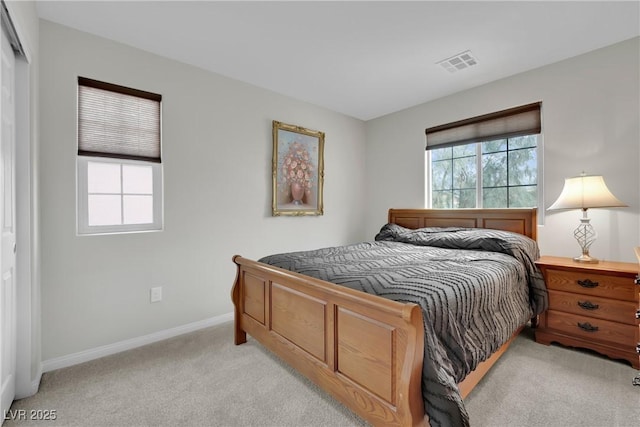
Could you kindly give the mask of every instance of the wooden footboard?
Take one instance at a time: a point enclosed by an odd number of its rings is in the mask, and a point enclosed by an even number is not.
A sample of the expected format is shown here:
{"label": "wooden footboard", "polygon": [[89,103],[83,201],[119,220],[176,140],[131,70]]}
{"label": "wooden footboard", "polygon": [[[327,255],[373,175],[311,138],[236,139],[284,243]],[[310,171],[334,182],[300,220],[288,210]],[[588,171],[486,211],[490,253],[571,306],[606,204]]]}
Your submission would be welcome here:
{"label": "wooden footboard", "polygon": [[253,261],[237,255],[232,259],[237,265],[237,276],[231,295],[235,306],[235,344],[244,344],[248,333],[294,368],[373,425],[419,425],[423,424],[424,410],[421,389],[422,362],[424,345],[422,315],[418,305],[400,303]]}

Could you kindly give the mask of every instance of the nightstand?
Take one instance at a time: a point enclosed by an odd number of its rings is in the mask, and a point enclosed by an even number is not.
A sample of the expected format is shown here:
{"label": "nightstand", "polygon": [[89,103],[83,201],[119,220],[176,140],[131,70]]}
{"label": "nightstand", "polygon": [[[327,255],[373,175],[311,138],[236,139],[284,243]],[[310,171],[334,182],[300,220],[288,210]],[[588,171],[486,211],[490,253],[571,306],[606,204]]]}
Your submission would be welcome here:
{"label": "nightstand", "polygon": [[570,258],[543,256],[536,263],[544,275],[549,295],[549,310],[540,315],[540,322],[535,334],[536,341],[548,345],[553,341],[564,345],[591,349],[615,359],[623,359],[629,361],[633,367],[640,368],[640,363],[636,347],[640,341],[640,324],[636,316],[640,306],[640,286],[636,285],[635,281],[639,268],[638,264],[606,261],[595,264],[579,263]]}

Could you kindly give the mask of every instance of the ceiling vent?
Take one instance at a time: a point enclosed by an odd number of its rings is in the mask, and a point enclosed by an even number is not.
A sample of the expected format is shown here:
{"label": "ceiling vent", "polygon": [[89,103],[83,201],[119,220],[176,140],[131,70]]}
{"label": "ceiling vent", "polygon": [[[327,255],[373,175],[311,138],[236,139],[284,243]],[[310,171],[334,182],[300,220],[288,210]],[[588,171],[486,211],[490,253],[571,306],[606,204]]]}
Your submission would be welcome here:
{"label": "ceiling vent", "polygon": [[470,50],[468,50],[454,56],[438,62],[436,63],[438,64],[451,73],[454,73],[460,70],[473,66],[477,64],[477,59],[473,55]]}

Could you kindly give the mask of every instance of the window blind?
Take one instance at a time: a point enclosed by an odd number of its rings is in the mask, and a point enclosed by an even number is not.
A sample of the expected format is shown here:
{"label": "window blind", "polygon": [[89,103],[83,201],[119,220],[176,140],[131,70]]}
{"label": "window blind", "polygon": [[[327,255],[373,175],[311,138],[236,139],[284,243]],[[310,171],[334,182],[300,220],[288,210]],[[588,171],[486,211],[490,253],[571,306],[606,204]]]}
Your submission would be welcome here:
{"label": "window blind", "polygon": [[541,117],[540,113],[541,103],[538,102],[497,112],[458,121],[426,129],[427,145],[427,150],[476,142],[480,142],[525,135],[537,134],[541,133]]}
{"label": "window blind", "polygon": [[161,95],[85,78],[78,77],[78,155],[161,162]]}

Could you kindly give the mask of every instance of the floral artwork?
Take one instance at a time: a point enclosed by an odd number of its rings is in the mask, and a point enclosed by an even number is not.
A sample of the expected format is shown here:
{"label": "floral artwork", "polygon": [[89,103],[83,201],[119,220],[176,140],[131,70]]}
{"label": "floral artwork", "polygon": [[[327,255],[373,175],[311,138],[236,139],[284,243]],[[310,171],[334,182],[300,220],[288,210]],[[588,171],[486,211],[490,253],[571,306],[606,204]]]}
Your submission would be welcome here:
{"label": "floral artwork", "polygon": [[323,215],[322,203],[323,158],[324,133],[273,121],[273,141],[274,145],[273,160],[273,215]]}
{"label": "floral artwork", "polygon": [[[280,183],[282,187],[281,189],[285,191],[292,185],[299,184],[302,192],[303,191],[307,197],[310,193],[314,179],[314,166],[306,147],[296,140],[290,144],[286,154],[282,160],[282,178]],[[292,194],[292,203],[298,205],[302,205],[302,198]]]}

